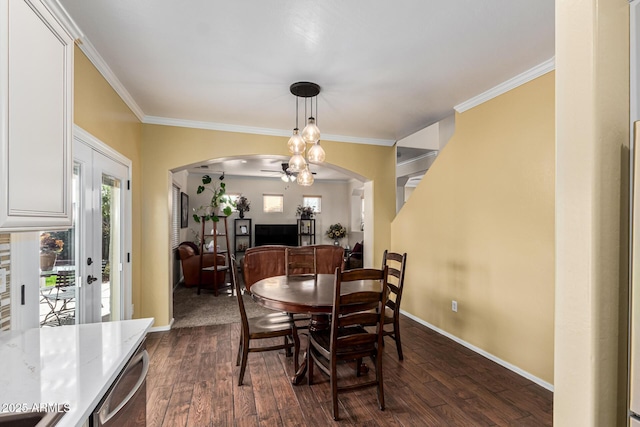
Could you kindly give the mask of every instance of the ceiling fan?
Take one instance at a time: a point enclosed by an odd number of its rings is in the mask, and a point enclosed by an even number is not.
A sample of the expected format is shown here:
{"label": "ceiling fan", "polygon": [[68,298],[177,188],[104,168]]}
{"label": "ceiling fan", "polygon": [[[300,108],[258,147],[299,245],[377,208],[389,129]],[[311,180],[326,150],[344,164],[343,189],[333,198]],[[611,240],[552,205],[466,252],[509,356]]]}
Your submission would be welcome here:
{"label": "ceiling fan", "polygon": [[[296,180],[298,173],[296,172],[291,172],[289,169],[289,164],[284,161],[281,165],[282,170],[261,170],[261,172],[275,173],[279,173],[282,181],[287,182],[292,182]],[[311,173],[315,175],[317,173],[313,172]]]}

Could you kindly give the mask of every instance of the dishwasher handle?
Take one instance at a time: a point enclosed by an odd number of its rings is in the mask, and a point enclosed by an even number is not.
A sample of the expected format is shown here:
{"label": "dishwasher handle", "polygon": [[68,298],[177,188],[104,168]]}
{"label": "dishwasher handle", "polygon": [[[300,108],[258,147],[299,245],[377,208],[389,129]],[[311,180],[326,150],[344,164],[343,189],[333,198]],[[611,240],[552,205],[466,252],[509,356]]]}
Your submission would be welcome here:
{"label": "dishwasher handle", "polygon": [[[107,397],[98,412],[101,425],[105,424],[119,412],[134,396],[142,386],[146,378],[149,368],[149,357],[148,352],[144,350],[133,357],[123,373],[121,378],[136,365],[142,361],[143,366],[141,374],[134,386],[122,401],[113,411],[109,412],[112,394]],[[117,382],[114,387],[114,390],[117,386]]]}

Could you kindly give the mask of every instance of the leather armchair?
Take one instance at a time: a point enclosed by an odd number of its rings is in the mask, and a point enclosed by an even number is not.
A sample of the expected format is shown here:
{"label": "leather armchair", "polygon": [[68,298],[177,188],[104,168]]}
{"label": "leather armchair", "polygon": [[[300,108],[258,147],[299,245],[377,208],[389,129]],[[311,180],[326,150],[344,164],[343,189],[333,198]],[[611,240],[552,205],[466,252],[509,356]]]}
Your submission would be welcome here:
{"label": "leather armchair", "polygon": [[345,263],[345,268],[348,269],[363,268],[363,244],[359,242],[355,244],[353,249],[350,254],[349,254]]}
{"label": "leather armchair", "polygon": [[[200,270],[200,259],[198,246],[191,242],[183,242],[179,245],[178,250],[182,266],[184,281],[184,286],[189,287],[198,286]],[[206,288],[213,288],[214,284],[214,272],[210,271],[202,271],[202,286]],[[202,267],[209,267],[214,265],[214,253],[203,253]],[[219,271],[217,281],[219,285],[225,283],[225,271]],[[217,265],[226,265],[226,258],[223,254],[218,254]]]}

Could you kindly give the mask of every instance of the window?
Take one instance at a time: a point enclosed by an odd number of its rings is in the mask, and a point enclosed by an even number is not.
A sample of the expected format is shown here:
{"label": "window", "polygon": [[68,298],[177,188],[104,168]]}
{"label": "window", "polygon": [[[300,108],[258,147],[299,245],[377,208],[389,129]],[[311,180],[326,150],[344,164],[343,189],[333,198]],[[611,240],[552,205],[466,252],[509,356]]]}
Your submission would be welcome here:
{"label": "window", "polygon": [[263,212],[267,213],[278,212],[283,212],[283,195],[263,194]]}
{"label": "window", "polygon": [[171,240],[171,245],[172,249],[178,248],[179,243],[179,237],[181,214],[181,209],[180,188],[174,184],[172,187],[172,217]]}
{"label": "window", "polygon": [[322,197],[320,196],[303,196],[303,204],[301,204],[305,207],[312,207],[314,211],[314,213],[321,213],[321,205]]}

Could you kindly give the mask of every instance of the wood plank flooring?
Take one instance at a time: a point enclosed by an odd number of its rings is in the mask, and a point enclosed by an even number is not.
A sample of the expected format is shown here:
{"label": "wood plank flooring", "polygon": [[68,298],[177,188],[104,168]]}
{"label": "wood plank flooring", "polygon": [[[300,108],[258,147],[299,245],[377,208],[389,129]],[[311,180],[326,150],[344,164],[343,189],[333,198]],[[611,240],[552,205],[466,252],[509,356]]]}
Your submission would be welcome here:
{"label": "wood plank flooring", "polygon": [[[331,414],[331,399],[328,379],[316,368],[314,375],[314,385],[293,385],[288,381],[293,372],[293,358],[286,358],[283,351],[250,354],[243,386],[237,387],[239,368],[235,366],[240,329],[239,324],[196,327],[149,334],[147,344],[151,359],[147,385],[147,423],[148,427],[209,426],[323,426],[331,425],[366,426],[552,426],[552,393],[547,390],[403,316],[401,323],[403,338],[404,361],[399,362],[393,341],[387,340],[384,357],[384,385],[386,410],[378,410],[375,388],[340,394],[340,422],[333,421]],[[353,367],[344,365],[341,378],[352,376]],[[306,348],[304,336],[301,340]]]}

